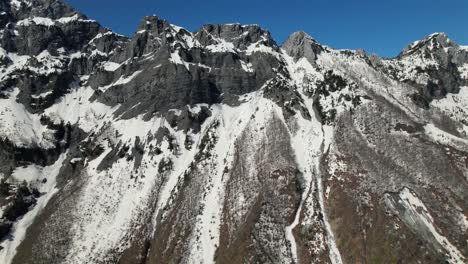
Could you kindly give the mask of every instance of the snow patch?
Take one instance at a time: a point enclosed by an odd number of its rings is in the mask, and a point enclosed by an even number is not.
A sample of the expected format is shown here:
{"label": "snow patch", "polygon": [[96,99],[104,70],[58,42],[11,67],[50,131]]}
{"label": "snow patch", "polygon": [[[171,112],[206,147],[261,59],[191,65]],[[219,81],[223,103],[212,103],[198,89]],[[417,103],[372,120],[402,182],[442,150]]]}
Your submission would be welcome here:
{"label": "snow patch", "polygon": [[96,22],[95,20],[85,19],[79,18],[81,17],[77,14],[74,15],[70,17],[63,17],[59,19],[55,20],[57,22],[63,24],[74,22],[74,21],[85,22],[91,23],[92,22]]}
{"label": "snow patch", "polygon": [[28,70],[39,75],[44,75],[46,76],[53,73],[60,72],[63,67],[64,63],[67,59],[65,56],[61,55],[57,56],[53,56],[46,50],[42,51],[38,56],[33,57],[26,55],[19,55],[15,53],[10,53],[6,54],[4,51],[0,51],[0,55],[3,57],[7,57],[12,63],[8,64],[0,73],[0,81],[10,78],[15,77],[15,71],[24,70]]}
{"label": "snow patch", "polygon": [[117,70],[117,69],[122,65],[114,62],[106,62],[104,63],[103,64],[103,69],[106,71],[112,72]]}
{"label": "snow patch", "polygon": [[237,53],[237,51],[235,48],[233,43],[225,41],[225,40],[214,36],[210,33],[204,28],[203,29],[207,35],[208,34],[216,43],[217,44],[212,44],[205,47],[205,49],[213,53],[223,53],[228,52],[233,53]]}
{"label": "snow patch", "polygon": [[170,56],[169,61],[175,64],[179,64],[184,66],[187,70],[191,70],[189,68],[190,66],[194,66],[204,68],[209,70],[210,72],[212,69],[212,68],[206,65],[199,63],[192,63],[184,61],[180,56],[178,52],[178,50],[174,51],[176,52],[171,53],[171,58]]}
{"label": "snow patch", "polygon": [[257,53],[257,52],[270,54],[277,58],[278,60],[282,60],[282,58],[279,52],[278,52],[271,47],[269,46],[267,46],[263,43],[267,40],[266,39],[263,35],[262,37],[263,39],[255,43],[249,45],[245,51],[246,55],[252,55],[253,53]]}
{"label": "snow patch", "polygon": [[249,61],[249,63],[244,62],[246,61],[240,60],[241,65],[242,69],[246,72],[252,72],[254,71],[252,67],[252,65]]}
{"label": "snow patch", "polygon": [[53,131],[48,130],[47,127],[42,125],[40,121],[40,116],[29,113],[23,104],[16,102],[16,98],[19,93],[19,89],[16,89],[9,94],[7,99],[0,99],[0,118],[3,122],[0,122],[0,137],[7,138],[12,141],[15,145],[24,147],[37,146],[47,149],[55,147]]}
{"label": "snow patch", "polygon": [[52,19],[45,17],[35,17],[31,18],[28,18],[17,22],[17,25],[22,26],[28,26],[32,24],[47,26],[47,27],[54,26],[55,24],[55,23]]}
{"label": "snow patch", "polygon": [[31,95],[32,98],[37,99],[41,98],[45,98],[53,93],[53,91],[49,91],[42,93],[38,95]]}
{"label": "snow patch", "polygon": [[467,151],[468,149],[468,139],[461,138],[451,134],[437,127],[433,124],[428,124],[424,126],[425,132],[428,136],[436,142],[441,144],[444,145],[450,146],[456,149],[463,151]]}
{"label": "snow patch", "polygon": [[175,64],[179,64],[184,66],[188,71],[189,69],[188,63],[181,58],[177,49],[176,51],[172,52],[170,56],[169,61]]}
{"label": "snow patch", "polygon": [[28,0],[11,0],[10,2],[12,6],[16,9],[17,9],[21,8],[21,4],[23,3],[27,5],[25,6],[31,6],[31,2]]}
{"label": "snow patch", "polygon": [[86,132],[96,129],[107,121],[111,121],[112,114],[119,106],[112,108],[96,101],[90,102],[89,100],[94,93],[94,90],[90,87],[79,87],[81,88],[73,89],[71,92],[60,98],[58,103],[45,110],[45,114],[56,124],[62,121],[71,123],[72,124],[78,124],[80,128]]}
{"label": "snow patch", "polygon": [[206,46],[205,49],[213,53],[225,53],[229,52],[232,53],[236,53],[236,50],[233,44],[229,42],[223,40],[218,43],[219,44],[214,44]]}

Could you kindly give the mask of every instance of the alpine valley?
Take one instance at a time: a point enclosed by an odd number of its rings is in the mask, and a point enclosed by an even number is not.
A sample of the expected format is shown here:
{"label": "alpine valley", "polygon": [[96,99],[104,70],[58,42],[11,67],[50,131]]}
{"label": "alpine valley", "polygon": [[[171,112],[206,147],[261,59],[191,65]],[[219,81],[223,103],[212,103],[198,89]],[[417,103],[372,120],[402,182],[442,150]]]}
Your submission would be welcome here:
{"label": "alpine valley", "polygon": [[257,25],[209,24],[192,33],[156,16],[144,17],[132,38],[117,34],[77,12],[61,0],[0,0],[0,263],[28,264],[79,263],[334,263],[467,263],[468,253],[468,47],[455,43],[443,33],[436,33],[409,45],[395,58],[387,59],[353,50],[338,50],[321,44],[302,31],[294,33],[280,47],[268,32]]}

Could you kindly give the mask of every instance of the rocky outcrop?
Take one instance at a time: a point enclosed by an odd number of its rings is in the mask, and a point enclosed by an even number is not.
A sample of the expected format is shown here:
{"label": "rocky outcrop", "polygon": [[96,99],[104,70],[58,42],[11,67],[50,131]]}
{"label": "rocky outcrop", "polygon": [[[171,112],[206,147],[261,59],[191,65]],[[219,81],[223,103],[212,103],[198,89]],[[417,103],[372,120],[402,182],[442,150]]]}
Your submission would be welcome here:
{"label": "rocky outcrop", "polygon": [[324,51],[325,48],[321,45],[315,40],[306,33],[301,31],[300,32],[296,32],[291,35],[285,42],[282,47],[288,54],[290,56],[297,60],[301,58],[306,58],[310,63],[314,65],[316,64],[316,60],[319,54]]}

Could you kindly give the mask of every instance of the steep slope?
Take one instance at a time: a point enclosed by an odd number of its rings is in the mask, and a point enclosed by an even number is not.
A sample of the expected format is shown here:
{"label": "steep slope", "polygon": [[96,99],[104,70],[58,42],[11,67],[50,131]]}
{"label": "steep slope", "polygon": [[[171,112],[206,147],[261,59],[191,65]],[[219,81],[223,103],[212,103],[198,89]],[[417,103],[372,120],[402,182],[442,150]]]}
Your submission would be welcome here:
{"label": "steep slope", "polygon": [[57,0],[8,0],[0,4],[0,177],[0,230],[2,263],[419,263],[465,263],[467,254],[468,112],[466,102],[468,82],[468,48],[455,43],[439,32],[412,44],[394,59],[381,59],[362,51],[338,50],[322,45],[303,32],[295,32],[280,48],[266,30],[254,25],[206,25],[196,32],[190,32],[155,16],[144,17],[132,38],[117,35]]}
{"label": "steep slope", "polygon": [[[344,248],[343,262],[415,262],[424,258],[426,262],[442,262],[440,253],[431,252],[431,246],[438,252],[447,252],[449,262],[462,263],[467,252],[460,251],[466,238],[466,208],[463,202],[466,198],[465,129],[461,115],[457,121],[447,117],[438,106],[447,104],[448,98],[433,101],[426,107],[422,107],[413,99],[414,95],[425,96],[418,86],[412,86],[375,66],[369,58],[360,52],[328,50],[325,46],[325,52],[307,58],[324,68],[324,79],[317,81],[314,75],[308,78],[318,99],[316,105],[324,123],[333,124],[333,142],[323,154],[322,173],[326,178],[324,186],[329,219],[339,248]],[[402,58],[383,63],[399,64]],[[302,58],[298,58],[299,65],[307,62]],[[307,45],[316,46],[314,40]],[[455,54],[464,51],[450,50]],[[454,246],[449,241],[459,244]],[[433,61],[422,61],[428,64]],[[437,215],[437,219],[431,217]]]}

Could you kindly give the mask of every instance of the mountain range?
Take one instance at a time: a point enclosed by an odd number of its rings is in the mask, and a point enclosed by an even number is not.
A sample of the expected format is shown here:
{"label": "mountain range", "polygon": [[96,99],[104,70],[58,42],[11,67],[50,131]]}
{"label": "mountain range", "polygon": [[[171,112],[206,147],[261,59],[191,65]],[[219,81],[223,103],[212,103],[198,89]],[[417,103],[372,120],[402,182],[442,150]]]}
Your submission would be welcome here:
{"label": "mountain range", "polygon": [[409,45],[395,58],[382,58],[361,50],[340,50],[321,44],[304,32],[294,32],[282,45],[278,45],[268,31],[257,25],[208,24],[193,33],[156,16],[144,17],[132,38],[117,34],[78,12],[61,0],[2,0],[0,7],[0,263],[311,263],[467,263],[468,248],[468,47],[454,43],[445,33],[435,33]]}

